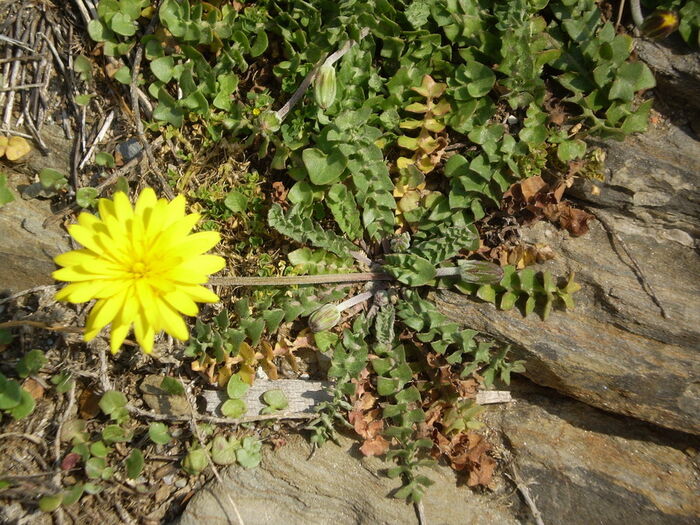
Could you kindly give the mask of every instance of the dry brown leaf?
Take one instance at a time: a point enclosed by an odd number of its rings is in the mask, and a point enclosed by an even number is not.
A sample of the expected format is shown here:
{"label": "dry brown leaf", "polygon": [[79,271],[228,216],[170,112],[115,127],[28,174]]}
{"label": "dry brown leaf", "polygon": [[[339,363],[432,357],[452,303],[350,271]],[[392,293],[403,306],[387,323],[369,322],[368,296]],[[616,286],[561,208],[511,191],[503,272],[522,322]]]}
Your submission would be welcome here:
{"label": "dry brown leaf", "polygon": [[81,393],[78,399],[78,405],[80,417],[87,420],[91,419],[97,416],[100,412],[99,402],[101,397],[93,390],[89,388],[85,388]]}
{"label": "dry brown leaf", "polygon": [[5,156],[8,160],[13,161],[19,160],[19,159],[27,154],[31,151],[31,147],[27,140],[22,137],[13,136],[9,138],[7,145],[5,149]]}
{"label": "dry brown leaf", "polygon": [[28,392],[32,397],[35,400],[41,399],[43,397],[45,390],[43,386],[39,382],[32,378],[28,378],[22,383],[22,388]]}
{"label": "dry brown leaf", "polygon": [[363,444],[359,447],[360,452],[365,456],[379,456],[385,454],[389,448],[390,443],[380,435],[373,438],[365,440]]}

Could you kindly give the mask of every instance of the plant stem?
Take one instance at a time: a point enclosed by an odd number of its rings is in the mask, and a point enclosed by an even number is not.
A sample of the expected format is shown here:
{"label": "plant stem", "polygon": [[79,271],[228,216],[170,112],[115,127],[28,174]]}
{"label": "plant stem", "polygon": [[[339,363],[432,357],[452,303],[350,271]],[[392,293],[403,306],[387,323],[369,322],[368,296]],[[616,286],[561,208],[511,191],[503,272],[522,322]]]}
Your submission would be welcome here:
{"label": "plant stem", "polygon": [[630,8],[632,17],[635,24],[638,27],[642,25],[644,20],[644,17],[641,9],[640,0],[630,0]]}
{"label": "plant stem", "polygon": [[[387,273],[383,272],[357,272],[355,273],[323,274],[319,275],[286,276],[268,277],[247,277],[243,276],[221,277],[213,277],[209,279],[209,284],[217,286],[279,286],[302,285],[361,282],[376,281],[390,281],[396,279]],[[437,269],[436,278],[459,275],[459,267],[446,267]]]}

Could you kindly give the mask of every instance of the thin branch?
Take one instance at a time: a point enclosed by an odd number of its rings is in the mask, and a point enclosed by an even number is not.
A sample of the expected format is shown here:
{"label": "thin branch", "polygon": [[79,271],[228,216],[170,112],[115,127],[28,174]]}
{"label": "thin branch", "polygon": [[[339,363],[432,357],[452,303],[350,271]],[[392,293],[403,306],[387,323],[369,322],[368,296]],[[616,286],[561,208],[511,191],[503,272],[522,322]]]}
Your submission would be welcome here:
{"label": "thin branch", "polygon": [[114,110],[111,110],[108,114],[99,130],[94,139],[90,147],[78,165],[78,169],[82,169],[83,167],[88,161],[95,150],[97,145],[104,137],[106,133],[109,129],[115,116]]}
{"label": "thin branch", "polygon": [[[251,416],[236,419],[223,417],[205,415],[196,413],[194,417],[198,421],[217,424],[236,425],[253,422],[273,420],[306,420],[315,418],[318,414],[306,414],[302,413],[294,414],[270,414]],[[157,421],[184,422],[192,420],[190,416],[184,416],[165,414],[161,414],[141,409],[130,405],[126,405],[127,410],[132,414],[139,417],[143,417]]]}
{"label": "thin branch", "polygon": [[45,290],[54,289],[60,285],[58,284],[51,284],[49,285],[44,285],[38,286],[23,290],[9,296],[0,299],[0,305],[10,302],[20,297],[38,292],[45,291]]}
{"label": "thin branch", "polygon": [[533,497],[529,490],[528,486],[524,483],[519,474],[514,462],[511,462],[510,466],[512,474],[512,480],[523,497],[534,518],[537,525],[544,525],[541,513],[537,507]]}
{"label": "thin branch", "polygon": [[82,328],[73,327],[58,325],[50,325],[43,322],[28,320],[14,320],[0,323],[0,329],[5,328],[9,328],[23,326],[29,326],[42,329],[59,332],[77,333],[81,333],[85,330]]}

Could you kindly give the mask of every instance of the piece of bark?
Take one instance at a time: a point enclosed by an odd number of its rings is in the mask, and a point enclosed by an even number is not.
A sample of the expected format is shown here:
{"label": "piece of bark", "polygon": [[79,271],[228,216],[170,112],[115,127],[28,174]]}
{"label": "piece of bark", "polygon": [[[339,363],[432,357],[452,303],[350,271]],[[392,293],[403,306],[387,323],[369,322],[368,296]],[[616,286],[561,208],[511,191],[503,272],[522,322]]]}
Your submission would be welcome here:
{"label": "piece of bark", "polygon": [[[282,390],[289,403],[288,407],[279,413],[286,414],[313,413],[317,404],[324,401],[331,401],[331,397],[325,390],[331,386],[330,382],[288,379],[272,380],[257,379],[253,385],[246,394],[245,400],[247,408],[246,417],[250,417],[260,414],[261,410],[267,406],[262,400],[262,395],[267,391],[275,389]],[[204,411],[211,415],[221,416],[220,406],[229,398],[224,390],[204,390],[201,395],[205,403]],[[481,405],[512,402],[510,391],[482,391],[477,393],[476,402]]]}

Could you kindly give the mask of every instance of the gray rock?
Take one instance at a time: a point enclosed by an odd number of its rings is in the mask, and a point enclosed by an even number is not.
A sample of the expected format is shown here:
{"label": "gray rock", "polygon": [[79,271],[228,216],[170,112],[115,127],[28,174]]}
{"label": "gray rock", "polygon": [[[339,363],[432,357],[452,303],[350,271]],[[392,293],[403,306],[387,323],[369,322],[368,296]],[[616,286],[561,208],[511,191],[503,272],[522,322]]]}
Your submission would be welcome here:
{"label": "gray rock", "polygon": [[[0,276],[0,293],[12,293],[36,286],[54,283],[50,273],[56,269],[52,257],[71,249],[66,235],[59,226],[44,228],[42,222],[51,215],[48,203],[35,200],[26,201],[16,196],[15,200],[0,208]],[[11,175],[10,186],[14,187],[16,178]]]}
{"label": "gray rock", "polygon": [[[452,319],[513,344],[518,357],[526,360],[527,376],[541,385],[549,386],[592,405],[685,432],[700,433],[700,309],[697,302],[700,295],[700,264],[694,247],[700,229],[696,167],[700,164],[700,147],[680,129],[655,129],[620,143],[608,143],[608,179],[598,196],[590,193],[590,183],[580,184],[575,193],[616,232],[611,237],[600,223],[593,222],[590,233],[576,239],[544,222],[522,232],[525,241],[548,244],[559,256],[545,265],[554,275],[565,276],[574,270],[583,290],[575,295],[577,306],[572,312],[554,311],[546,323],[534,315],[524,319],[518,311],[504,312],[450,292],[440,294],[437,306]],[[619,236],[636,261],[669,317],[664,319],[615,235]]]}
{"label": "gray rock", "polygon": [[698,440],[685,434],[664,430],[626,418],[605,413],[572,400],[561,397],[546,389],[526,385],[522,385],[514,395],[516,402],[490,409],[490,423],[500,428],[520,475],[532,494],[545,524],[589,525],[596,523],[609,525],[633,523],[639,525],[697,523],[700,516],[700,500],[696,497],[700,490],[696,464]]}
{"label": "gray rock", "polygon": [[[259,525],[298,524],[367,525],[418,523],[413,506],[389,497],[389,493],[398,486],[398,482],[383,475],[382,470],[392,466],[376,458],[363,458],[355,452],[356,442],[344,437],[340,438],[341,447],[331,443],[324,444],[310,459],[311,446],[298,434],[288,437],[288,444],[274,452],[266,449],[260,468],[248,470],[236,466],[221,470],[223,484],[212,481],[192,498],[179,521],[179,525],[221,525],[238,523],[228,497],[232,498],[239,510],[244,523]],[[457,487],[455,474],[447,467],[432,469],[428,474],[436,483],[427,490],[423,500],[426,522],[433,524],[518,524],[507,504],[506,497],[488,497],[474,492],[465,487]]]}
{"label": "gray rock", "polygon": [[689,48],[677,34],[673,37],[659,42],[639,38],[635,42],[635,50],[639,58],[645,62],[654,72],[657,83],[657,90],[664,101],[674,105],[681,105],[686,108],[690,106],[696,110],[700,110],[700,101],[697,95],[700,90],[700,54]]}

